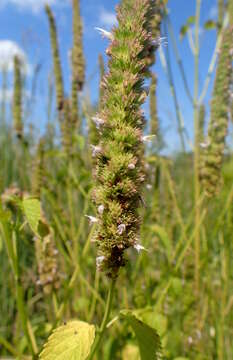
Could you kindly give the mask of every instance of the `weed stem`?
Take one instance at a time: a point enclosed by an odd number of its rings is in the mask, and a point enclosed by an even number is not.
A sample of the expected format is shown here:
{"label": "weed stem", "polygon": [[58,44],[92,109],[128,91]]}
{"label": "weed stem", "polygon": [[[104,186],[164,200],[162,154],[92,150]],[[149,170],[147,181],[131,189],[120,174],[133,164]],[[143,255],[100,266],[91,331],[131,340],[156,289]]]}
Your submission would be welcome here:
{"label": "weed stem", "polygon": [[111,311],[112,305],[113,296],[115,287],[116,279],[112,279],[108,293],[107,301],[104,316],[100,327],[100,331],[96,338],[96,339],[92,348],[92,350],[88,360],[92,360],[95,354],[99,347],[104,334],[106,329]]}

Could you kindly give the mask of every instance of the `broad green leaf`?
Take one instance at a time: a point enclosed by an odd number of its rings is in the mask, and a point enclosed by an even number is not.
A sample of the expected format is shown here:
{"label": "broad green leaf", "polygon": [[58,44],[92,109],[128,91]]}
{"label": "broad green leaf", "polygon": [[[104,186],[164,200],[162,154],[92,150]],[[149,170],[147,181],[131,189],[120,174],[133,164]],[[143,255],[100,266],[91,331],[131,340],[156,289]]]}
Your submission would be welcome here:
{"label": "broad green leaf", "polygon": [[140,351],[141,360],[154,360],[161,359],[161,345],[160,338],[155,329],[149,326],[137,318],[132,312],[128,311],[121,311],[121,315],[131,326],[136,336],[138,343]]}
{"label": "broad green leaf", "polygon": [[168,323],[167,317],[160,313],[154,310],[146,310],[148,311],[143,311],[140,315],[140,319],[148,325],[157,331],[160,337],[163,337],[167,331]]}
{"label": "broad green leaf", "polygon": [[48,340],[39,356],[39,360],[85,360],[88,356],[95,337],[95,327],[85,322],[74,320],[57,328],[48,339]]}
{"label": "broad green leaf", "polygon": [[209,20],[205,22],[204,27],[206,30],[210,30],[215,29],[217,25],[215,21],[211,20]]}
{"label": "broad green leaf", "polygon": [[35,234],[38,234],[38,229],[39,221],[41,217],[41,209],[40,202],[38,199],[32,198],[25,198],[24,200],[23,198],[22,205],[23,211],[30,226],[32,230]]}

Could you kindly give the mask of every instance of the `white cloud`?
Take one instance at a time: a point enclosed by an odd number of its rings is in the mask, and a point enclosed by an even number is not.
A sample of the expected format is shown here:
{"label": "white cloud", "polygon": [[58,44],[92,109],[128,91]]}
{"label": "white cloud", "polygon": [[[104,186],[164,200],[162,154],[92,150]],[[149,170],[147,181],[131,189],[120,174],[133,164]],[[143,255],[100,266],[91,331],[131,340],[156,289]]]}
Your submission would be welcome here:
{"label": "white cloud", "polygon": [[17,56],[20,60],[23,66],[24,71],[28,73],[30,72],[30,65],[29,65],[27,57],[23,50],[20,48],[18,44],[12,41],[8,40],[1,40],[0,43],[0,69],[4,69],[4,68],[8,71],[12,71],[14,66],[14,57]]}
{"label": "white cloud", "polygon": [[116,24],[117,21],[116,18],[115,14],[112,12],[107,11],[106,9],[102,9],[100,13],[99,22],[100,20],[101,25],[103,25],[107,27],[111,27]]}
{"label": "white cloud", "polygon": [[45,4],[52,5],[61,5],[68,1],[65,0],[1,0],[0,8],[2,5],[2,7],[8,5],[13,5],[17,7],[22,10],[29,10],[35,13],[37,13],[41,10],[43,9]]}

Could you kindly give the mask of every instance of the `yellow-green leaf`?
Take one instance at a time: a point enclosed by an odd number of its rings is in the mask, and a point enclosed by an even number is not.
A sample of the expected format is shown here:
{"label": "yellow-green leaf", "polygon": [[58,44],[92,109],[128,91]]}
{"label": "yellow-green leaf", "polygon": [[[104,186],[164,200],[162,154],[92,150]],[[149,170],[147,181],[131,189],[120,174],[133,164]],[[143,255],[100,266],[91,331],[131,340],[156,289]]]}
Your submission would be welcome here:
{"label": "yellow-green leaf", "polygon": [[132,327],[137,339],[140,351],[141,360],[157,360],[161,359],[161,343],[160,338],[155,329],[149,326],[137,318],[132,312],[128,311],[121,311],[121,315]]}
{"label": "yellow-green leaf", "polygon": [[40,202],[38,199],[32,198],[24,198],[22,204],[23,211],[30,226],[33,232],[36,234],[38,233],[38,229],[39,221],[41,217],[41,209]]}
{"label": "yellow-green leaf", "polygon": [[85,360],[88,356],[95,337],[95,327],[85,322],[74,320],[55,329],[45,345],[44,348],[39,356],[39,360]]}

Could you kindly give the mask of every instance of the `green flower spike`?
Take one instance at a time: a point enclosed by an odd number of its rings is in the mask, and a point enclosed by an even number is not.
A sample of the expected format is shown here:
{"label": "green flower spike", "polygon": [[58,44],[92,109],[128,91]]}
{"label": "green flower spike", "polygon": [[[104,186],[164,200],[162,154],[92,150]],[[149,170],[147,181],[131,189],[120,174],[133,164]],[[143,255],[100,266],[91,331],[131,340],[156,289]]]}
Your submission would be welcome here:
{"label": "green flower spike", "polygon": [[221,183],[221,168],[223,159],[225,144],[225,139],[227,134],[228,124],[228,113],[230,101],[230,90],[232,75],[232,49],[233,27],[231,24],[225,31],[219,57],[219,61],[216,72],[216,76],[212,101],[211,106],[211,118],[208,129],[208,135],[206,141],[203,145],[204,149],[204,166],[201,173],[201,176],[206,195],[211,196],[215,195],[219,190]]}
{"label": "green flower spike", "polygon": [[48,18],[50,31],[50,39],[52,50],[53,56],[54,70],[55,80],[56,94],[57,108],[59,112],[63,110],[64,100],[64,96],[63,81],[62,74],[61,65],[58,46],[57,35],[56,25],[54,17],[52,12],[49,6],[47,5],[46,4],[45,9]]}
{"label": "green flower spike", "polygon": [[76,83],[78,92],[79,90],[80,92],[83,88],[85,80],[85,60],[83,51],[82,36],[82,20],[80,14],[80,5],[79,0],[73,0],[73,38],[72,61],[72,70],[74,82]]}
{"label": "green flower spike", "polygon": [[156,93],[157,83],[157,79],[155,74],[152,74],[151,84],[150,89],[150,120],[151,130],[151,134],[158,136],[159,130],[159,125],[157,109],[157,102]]}
{"label": "green flower spike", "polygon": [[16,134],[19,139],[21,139],[23,135],[23,131],[22,110],[22,85],[21,70],[20,68],[21,66],[19,58],[16,56],[14,59],[14,85],[13,106],[13,111],[14,127]]}
{"label": "green flower spike", "polygon": [[98,147],[94,148],[93,155],[96,160],[95,176],[96,180],[96,187],[93,193],[98,212],[98,217],[95,221],[97,228],[94,241],[97,243],[98,249],[97,266],[111,277],[117,277],[119,268],[125,265],[124,251],[131,247],[141,250],[138,241],[140,221],[138,210],[142,198],[141,193],[142,185],[145,179],[143,154],[144,156],[143,131],[145,121],[140,108],[147,96],[143,86],[144,77],[149,73],[148,62],[148,52],[152,45],[151,22],[155,8],[155,2],[150,0],[123,0],[117,12],[118,27],[114,28],[112,34],[102,29],[97,29],[110,40],[110,45],[106,51],[109,57],[109,72],[104,78],[102,83],[104,95],[100,113],[93,120],[99,131],[100,141]]}
{"label": "green flower spike", "polygon": [[37,197],[40,198],[42,188],[44,183],[45,169],[45,158],[44,160],[45,154],[45,140],[42,138],[39,142],[37,149],[36,157],[34,163],[33,175],[32,180],[32,194]]}

